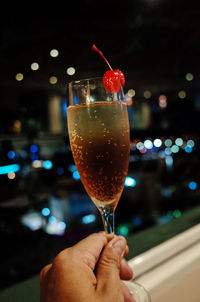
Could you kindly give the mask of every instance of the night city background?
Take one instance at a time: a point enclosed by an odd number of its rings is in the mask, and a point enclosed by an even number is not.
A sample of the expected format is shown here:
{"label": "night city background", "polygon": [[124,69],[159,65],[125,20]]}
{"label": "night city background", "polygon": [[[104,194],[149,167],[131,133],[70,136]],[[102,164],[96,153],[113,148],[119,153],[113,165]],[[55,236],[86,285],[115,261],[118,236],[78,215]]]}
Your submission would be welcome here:
{"label": "night city background", "polygon": [[199,139],[200,127],[199,120],[200,112],[200,5],[194,1],[166,0],[104,1],[96,2],[89,0],[74,4],[68,1],[66,5],[54,3],[41,7],[37,2],[21,5],[17,3],[7,4],[1,10],[0,29],[0,193],[1,289],[39,273],[41,267],[50,262],[59,251],[73,244],[93,232],[103,230],[100,215],[84,190],[72,158],[67,131],[67,84],[71,81],[91,77],[102,76],[107,70],[107,66],[100,56],[91,49],[93,42],[102,51],[114,69],[119,69],[124,73],[126,81],[124,88],[127,104],[131,131],[129,172],[125,182],[124,190],[116,211],[116,232],[125,236],[177,219],[185,212],[199,205],[200,199],[200,143]]}

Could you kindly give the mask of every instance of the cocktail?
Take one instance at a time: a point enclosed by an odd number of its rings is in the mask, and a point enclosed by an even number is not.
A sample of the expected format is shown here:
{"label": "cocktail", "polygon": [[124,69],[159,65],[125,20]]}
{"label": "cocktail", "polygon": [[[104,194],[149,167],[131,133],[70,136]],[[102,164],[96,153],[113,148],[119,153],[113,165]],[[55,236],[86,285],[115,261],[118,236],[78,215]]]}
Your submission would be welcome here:
{"label": "cocktail", "polygon": [[129,162],[129,150],[130,146],[129,125],[127,110],[122,88],[116,93],[111,93],[104,88],[102,78],[96,78],[94,79],[89,79],[73,82],[69,84],[69,105],[67,110],[68,124],[68,129],[72,153],[78,171],[82,182],[87,192],[92,200],[100,211],[102,215],[105,230],[108,234],[114,232],[114,212],[120,198],[124,186],[124,182],[127,174]]}
{"label": "cocktail", "polygon": [[[114,233],[114,213],[124,187],[125,179],[127,175],[129,163],[130,139],[129,122],[125,98],[123,90],[124,76],[119,70],[113,71],[111,67],[101,52],[93,45],[93,49],[99,52],[106,61],[110,69],[105,74],[103,78],[93,78],[76,81],[69,83],[68,92],[69,91],[67,112],[68,130],[71,148],[74,160],[82,182],[88,194],[101,213],[105,231],[108,235]],[[134,298],[138,302],[146,302],[150,301],[149,297],[144,288],[130,281],[127,285],[133,293]]]}
{"label": "cocktail", "polygon": [[[126,176],[128,171],[130,143],[129,123],[125,99],[122,86],[124,78],[110,69],[109,72],[113,73],[107,77],[81,80],[69,83],[69,101],[67,110],[68,124],[68,129],[71,148],[74,160],[82,182],[88,194],[101,213],[105,230],[108,234],[114,232],[114,212],[122,193]],[[93,47],[96,51],[100,52],[94,45]]]}

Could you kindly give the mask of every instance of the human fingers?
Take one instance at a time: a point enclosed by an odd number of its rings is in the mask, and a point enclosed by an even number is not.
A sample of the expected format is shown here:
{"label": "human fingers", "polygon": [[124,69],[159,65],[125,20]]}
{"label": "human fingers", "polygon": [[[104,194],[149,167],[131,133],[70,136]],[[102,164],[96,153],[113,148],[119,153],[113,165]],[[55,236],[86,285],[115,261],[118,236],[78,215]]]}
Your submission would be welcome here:
{"label": "human fingers", "polygon": [[120,280],[120,264],[126,248],[126,241],[124,237],[120,236],[115,236],[105,247],[101,256],[99,260],[96,273],[97,281],[97,289],[99,292],[103,291],[105,295],[108,294],[114,290],[111,289],[115,288],[115,289],[119,288]]}
{"label": "human fingers", "polygon": [[48,278],[47,277],[48,274],[52,266],[53,265],[49,264],[44,267],[43,268],[40,273],[40,301],[45,301],[46,291],[47,282],[46,282]]}
{"label": "human fingers", "polygon": [[123,280],[128,280],[132,279],[133,275],[133,271],[132,270],[125,259],[123,257],[120,264],[120,278]]}
{"label": "human fingers", "polygon": [[47,273],[48,273],[52,266],[52,264],[47,264],[49,265],[44,266],[41,271],[40,274],[40,282],[42,282],[42,281],[45,277]]}
{"label": "human fingers", "polygon": [[95,233],[89,236],[82,240],[72,247],[62,251],[63,256],[67,253],[76,258],[76,262],[85,263],[93,270],[94,270],[97,262],[103,249],[106,245],[108,242],[108,240],[104,232],[98,232],[100,233]]}
{"label": "human fingers", "polygon": [[117,236],[113,233],[109,234],[107,234],[104,232],[102,232],[106,235],[108,242],[110,241],[115,237]]}

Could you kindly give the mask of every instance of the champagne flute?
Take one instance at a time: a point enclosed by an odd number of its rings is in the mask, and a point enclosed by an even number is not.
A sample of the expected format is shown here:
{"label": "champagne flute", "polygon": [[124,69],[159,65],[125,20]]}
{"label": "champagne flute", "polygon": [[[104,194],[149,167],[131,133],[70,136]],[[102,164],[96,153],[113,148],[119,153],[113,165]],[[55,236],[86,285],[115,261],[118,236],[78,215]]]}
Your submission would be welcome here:
{"label": "champagne flute", "polygon": [[104,87],[102,78],[92,78],[69,83],[69,95],[67,111],[68,130],[71,148],[75,164],[79,173],[82,182],[88,194],[101,213],[102,218],[105,231],[108,234],[114,233],[114,213],[124,187],[124,182],[128,172],[130,145],[130,136],[128,115],[126,105],[123,89],[119,78],[119,91],[114,93],[108,91]]}
{"label": "champagne flute", "polygon": [[[110,92],[104,87],[102,78],[91,78],[69,83],[68,91],[69,93],[68,99],[67,114],[68,130],[71,148],[73,157],[82,182],[87,192],[91,199],[100,211],[106,235],[107,234],[114,234],[114,216],[115,210],[123,190],[125,179],[127,175],[129,163],[130,143],[130,137],[129,122],[125,98],[121,82],[119,78],[112,78],[115,87],[114,91],[116,91],[117,81],[119,81],[119,87],[118,92]],[[150,302],[150,297],[144,288],[140,285],[131,281],[126,281],[126,284],[134,297],[136,302]]]}

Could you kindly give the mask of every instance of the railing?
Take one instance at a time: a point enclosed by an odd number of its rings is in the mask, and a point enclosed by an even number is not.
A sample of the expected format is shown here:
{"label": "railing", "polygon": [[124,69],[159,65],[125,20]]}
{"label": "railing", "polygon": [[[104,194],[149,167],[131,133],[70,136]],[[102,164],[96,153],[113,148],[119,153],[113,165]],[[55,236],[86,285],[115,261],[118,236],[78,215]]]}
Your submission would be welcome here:
{"label": "railing", "polygon": [[129,259],[129,264],[132,268],[134,272],[134,280],[146,288],[150,294],[153,302],[184,302],[188,301],[193,302],[200,302],[200,282],[199,284],[200,276],[200,224],[199,224],[172,238],[142,254],[130,260]]}

